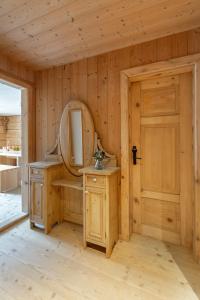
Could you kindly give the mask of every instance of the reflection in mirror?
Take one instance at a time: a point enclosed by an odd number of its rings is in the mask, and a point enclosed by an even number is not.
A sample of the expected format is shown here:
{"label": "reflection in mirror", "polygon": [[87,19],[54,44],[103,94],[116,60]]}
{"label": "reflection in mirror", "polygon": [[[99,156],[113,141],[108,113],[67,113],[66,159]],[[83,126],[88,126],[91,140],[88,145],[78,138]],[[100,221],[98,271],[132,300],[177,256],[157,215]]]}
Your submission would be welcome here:
{"label": "reflection in mirror", "polygon": [[80,177],[83,175],[79,172],[80,167],[85,167],[91,165],[93,160],[95,137],[94,125],[92,117],[87,107],[84,103],[80,101],[73,100],[68,102],[63,111],[60,124],[59,137],[59,143],[60,153],[65,166],[70,173],[75,176]]}
{"label": "reflection in mirror", "polygon": [[70,165],[73,166],[83,166],[83,140],[82,133],[83,135],[82,120],[82,111],[80,110],[70,110],[69,116],[70,122],[70,132],[71,150]]}

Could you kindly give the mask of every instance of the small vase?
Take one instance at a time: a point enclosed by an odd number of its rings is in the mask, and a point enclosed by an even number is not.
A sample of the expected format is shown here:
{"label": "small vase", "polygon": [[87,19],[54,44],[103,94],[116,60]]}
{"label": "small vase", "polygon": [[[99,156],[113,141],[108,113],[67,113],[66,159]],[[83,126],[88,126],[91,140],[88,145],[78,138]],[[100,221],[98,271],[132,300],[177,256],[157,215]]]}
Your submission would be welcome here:
{"label": "small vase", "polygon": [[103,168],[103,165],[102,160],[96,160],[95,167],[95,169],[100,170],[104,169]]}

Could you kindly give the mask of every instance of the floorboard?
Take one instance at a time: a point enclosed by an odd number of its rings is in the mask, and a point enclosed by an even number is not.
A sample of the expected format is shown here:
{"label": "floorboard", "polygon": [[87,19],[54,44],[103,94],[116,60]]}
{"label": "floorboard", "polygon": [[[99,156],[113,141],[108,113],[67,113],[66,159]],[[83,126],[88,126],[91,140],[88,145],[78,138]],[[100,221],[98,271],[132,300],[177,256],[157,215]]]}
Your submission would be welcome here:
{"label": "floorboard", "polygon": [[148,238],[137,235],[133,235],[129,242],[119,241],[116,246],[110,259],[106,259],[104,254],[90,248],[84,249],[82,245],[82,230],[81,226],[65,223],[55,227],[49,236],[38,230],[30,230],[28,220],[13,228],[0,235],[0,299],[5,300],[15,299],[16,300],[43,300],[54,299],[58,300],[107,299],[128,300],[126,299],[155,300],[168,299],[173,300],[194,299],[198,299],[193,290],[188,280],[184,275],[180,267],[174,259],[168,248],[164,243]]}
{"label": "floorboard", "polygon": [[200,265],[198,265],[195,261],[193,257],[190,249],[185,248],[170,244],[167,244],[167,248],[168,250],[171,254],[176,263],[190,284],[193,289],[200,299]]}
{"label": "floorboard", "polygon": [[7,224],[18,218],[22,217],[24,215],[22,212],[22,203],[21,192],[19,188],[17,189],[16,189],[7,193],[0,193],[0,228],[5,226]]}

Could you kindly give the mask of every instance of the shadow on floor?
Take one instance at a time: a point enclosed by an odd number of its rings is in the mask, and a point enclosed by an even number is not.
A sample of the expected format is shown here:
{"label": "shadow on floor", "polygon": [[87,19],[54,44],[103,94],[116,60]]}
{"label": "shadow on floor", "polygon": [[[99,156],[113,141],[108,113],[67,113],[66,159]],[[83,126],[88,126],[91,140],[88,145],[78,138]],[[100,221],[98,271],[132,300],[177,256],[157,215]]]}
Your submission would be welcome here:
{"label": "shadow on floor", "polygon": [[191,286],[198,297],[200,300],[200,265],[196,263],[193,257],[191,249],[185,248],[178,246],[166,243],[167,248],[170,253],[178,266]]}

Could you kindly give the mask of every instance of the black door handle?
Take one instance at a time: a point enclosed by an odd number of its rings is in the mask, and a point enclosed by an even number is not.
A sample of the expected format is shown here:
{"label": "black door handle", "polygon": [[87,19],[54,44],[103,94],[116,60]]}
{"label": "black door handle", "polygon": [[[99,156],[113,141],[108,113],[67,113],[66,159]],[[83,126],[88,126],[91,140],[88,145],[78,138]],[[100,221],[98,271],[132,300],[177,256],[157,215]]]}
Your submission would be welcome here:
{"label": "black door handle", "polygon": [[133,164],[136,165],[137,163],[137,159],[143,159],[139,157],[137,157],[137,147],[135,146],[132,147],[133,160]]}

